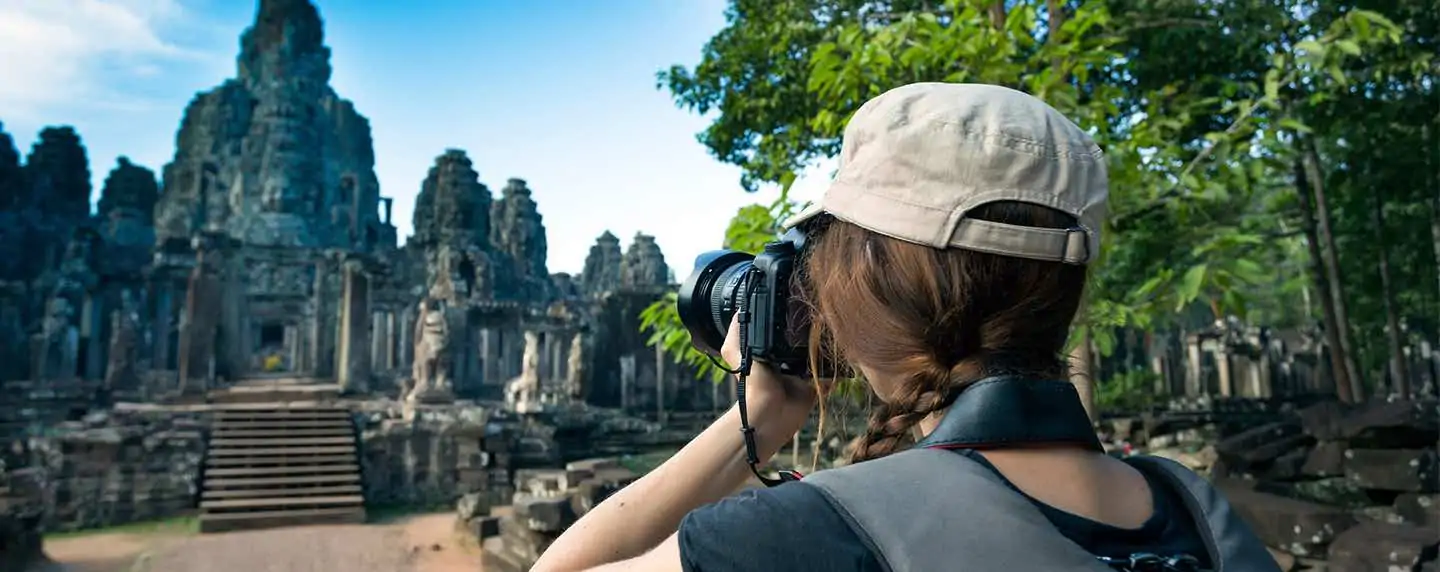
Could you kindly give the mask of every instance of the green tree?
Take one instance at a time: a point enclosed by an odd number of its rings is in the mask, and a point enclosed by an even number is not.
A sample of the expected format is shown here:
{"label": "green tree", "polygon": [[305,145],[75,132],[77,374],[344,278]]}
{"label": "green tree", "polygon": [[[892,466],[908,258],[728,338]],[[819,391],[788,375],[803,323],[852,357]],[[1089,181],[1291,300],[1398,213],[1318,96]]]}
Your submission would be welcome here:
{"label": "green tree", "polygon": [[[1201,305],[1215,319],[1231,314],[1279,325],[1303,324],[1311,316],[1306,299],[1328,309],[1327,330],[1343,335],[1352,329],[1333,301],[1347,299],[1338,264],[1331,264],[1326,235],[1342,235],[1362,218],[1374,227],[1374,201],[1358,203],[1339,175],[1354,168],[1329,158],[1333,147],[1354,148],[1347,125],[1378,125],[1373,115],[1349,114],[1315,134],[1320,111],[1340,115],[1367,105],[1381,83],[1405,94],[1423,83],[1433,95],[1433,68],[1405,35],[1434,37],[1432,16],[1406,7],[1400,27],[1381,14],[1310,1],[1093,0],[1077,2],[1049,0],[909,2],[822,0],[734,0],[728,13],[729,25],[707,45],[701,62],[692,69],[677,66],[659,75],[683,108],[718,115],[700,138],[720,160],[743,167],[745,188],[767,183],[788,186],[798,170],[836,152],[844,123],[862,102],[890,88],[917,81],[981,82],[1014,87],[1045,100],[1091,132],[1110,158],[1112,216],[1075,341],[1085,340],[1080,353],[1110,354],[1122,329],[1183,327],[1189,309]],[[784,198],[777,204],[746,207],[731,227],[759,240],[772,237],[777,214],[793,206]],[[699,360],[657,305],[646,314],[655,339],[685,361]],[[1399,207],[1388,196],[1379,209],[1388,227],[1398,218],[1436,223],[1436,208]],[[1312,165],[1312,180],[1327,186],[1340,209],[1317,209],[1315,188],[1297,190],[1295,165]],[[1334,217],[1335,233],[1310,233],[1306,220]],[[1337,270],[1306,274],[1307,258]],[[1425,97],[1411,97],[1389,112],[1414,109]],[[1434,249],[1423,256],[1440,256],[1440,226],[1436,226]],[[1417,316],[1401,299],[1396,293],[1397,313]],[[1422,251],[1411,246],[1400,255],[1415,261]],[[1331,344],[1343,364],[1348,353],[1339,342]],[[1433,160],[1423,153],[1412,153],[1407,161]],[[1378,239],[1370,230],[1368,244],[1393,244]],[[1433,189],[1434,185],[1410,184],[1407,189]],[[1354,369],[1340,365],[1338,377]]]}

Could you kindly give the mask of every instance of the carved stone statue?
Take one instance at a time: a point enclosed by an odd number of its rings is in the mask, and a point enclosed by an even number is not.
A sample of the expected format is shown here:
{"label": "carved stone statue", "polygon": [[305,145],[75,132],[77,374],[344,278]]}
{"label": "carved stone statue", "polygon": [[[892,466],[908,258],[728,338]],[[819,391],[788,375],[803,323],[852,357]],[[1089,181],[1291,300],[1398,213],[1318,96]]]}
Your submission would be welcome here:
{"label": "carved stone statue", "polygon": [[412,388],[406,400],[413,401],[443,401],[453,398],[449,376],[449,326],[445,315],[436,300],[428,298],[420,303],[418,315],[414,328],[415,349],[412,370]]}
{"label": "carved stone statue", "polygon": [[528,411],[538,403],[540,387],[539,369],[540,361],[539,333],[527,330],[524,334],[525,342],[521,374],[507,383],[506,390],[506,403],[511,409],[522,412]]}
{"label": "carved stone statue", "polygon": [[567,363],[567,375],[565,383],[565,393],[571,400],[579,400],[584,398],[584,384],[586,351],[585,350],[585,336],[583,332],[577,332],[572,336]]}

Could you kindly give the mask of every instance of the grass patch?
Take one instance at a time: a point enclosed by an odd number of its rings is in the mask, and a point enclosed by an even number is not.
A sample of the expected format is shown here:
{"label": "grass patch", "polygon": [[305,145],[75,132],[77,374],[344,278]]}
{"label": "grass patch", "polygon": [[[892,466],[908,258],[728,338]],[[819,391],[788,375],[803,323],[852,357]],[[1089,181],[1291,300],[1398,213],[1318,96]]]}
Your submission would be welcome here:
{"label": "grass patch", "polygon": [[45,540],[71,538],[102,534],[164,535],[182,535],[197,534],[199,530],[199,520],[197,516],[191,515],[130,523],[108,527],[49,532],[44,535]]}
{"label": "grass patch", "polygon": [[366,505],[366,522],[372,524],[387,524],[395,522],[409,516],[451,511],[455,510],[452,505],[443,503],[417,505],[407,504],[390,504]]}

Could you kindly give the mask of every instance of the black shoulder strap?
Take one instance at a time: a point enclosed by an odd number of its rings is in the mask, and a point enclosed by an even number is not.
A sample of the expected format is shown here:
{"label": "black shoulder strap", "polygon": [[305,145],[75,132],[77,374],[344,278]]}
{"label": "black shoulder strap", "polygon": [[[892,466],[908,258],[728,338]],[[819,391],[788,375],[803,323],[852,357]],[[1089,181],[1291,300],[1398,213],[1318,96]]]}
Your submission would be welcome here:
{"label": "black shoulder strap", "polygon": [[1157,477],[1178,493],[1204,539],[1214,572],[1280,572],[1279,566],[1249,525],[1243,521],[1223,495],[1201,476],[1172,460],[1153,456],[1134,456],[1124,460],[1138,469]]}

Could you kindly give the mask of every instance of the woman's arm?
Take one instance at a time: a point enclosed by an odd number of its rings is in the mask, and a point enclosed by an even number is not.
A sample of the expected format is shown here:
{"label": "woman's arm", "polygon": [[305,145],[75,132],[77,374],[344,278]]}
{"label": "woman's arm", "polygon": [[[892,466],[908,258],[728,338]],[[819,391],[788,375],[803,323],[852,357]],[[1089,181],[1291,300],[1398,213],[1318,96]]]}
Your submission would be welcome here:
{"label": "woman's arm", "polygon": [[[623,564],[626,570],[680,571],[679,551],[674,535],[682,518],[693,509],[719,500],[737,490],[751,474],[745,457],[737,407],[732,408],[658,468],[613,495],[590,511],[557,539],[544,553],[533,569],[538,572],[558,572],[587,570],[611,563]],[[785,404],[747,397],[751,423],[755,428],[758,453],[762,461],[771,457],[791,438],[805,420],[805,415],[796,423]]]}

